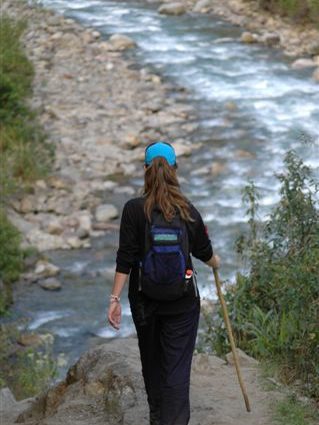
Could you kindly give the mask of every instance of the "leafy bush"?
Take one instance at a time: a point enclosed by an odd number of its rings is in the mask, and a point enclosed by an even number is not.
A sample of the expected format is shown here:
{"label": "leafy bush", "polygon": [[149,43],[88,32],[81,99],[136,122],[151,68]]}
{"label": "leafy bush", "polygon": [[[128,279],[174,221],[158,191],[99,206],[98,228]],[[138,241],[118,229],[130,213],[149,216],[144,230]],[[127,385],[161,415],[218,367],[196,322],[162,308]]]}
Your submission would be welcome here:
{"label": "leafy bush", "polygon": [[[319,399],[319,237],[318,184],[312,176],[311,170],[302,161],[294,151],[288,151],[285,160],[286,171],[277,176],[281,183],[281,199],[263,226],[257,222],[258,205],[256,189],[252,183],[244,190],[244,199],[249,205],[247,212],[249,216],[249,235],[239,237],[237,244],[238,253],[250,263],[250,271],[247,275],[239,274],[235,285],[226,287],[225,295],[238,344],[241,348],[260,359],[273,360],[279,365],[281,379],[286,383],[299,382],[306,393]],[[227,351],[228,345],[220,311],[216,322],[210,325],[214,348],[220,353]]]}

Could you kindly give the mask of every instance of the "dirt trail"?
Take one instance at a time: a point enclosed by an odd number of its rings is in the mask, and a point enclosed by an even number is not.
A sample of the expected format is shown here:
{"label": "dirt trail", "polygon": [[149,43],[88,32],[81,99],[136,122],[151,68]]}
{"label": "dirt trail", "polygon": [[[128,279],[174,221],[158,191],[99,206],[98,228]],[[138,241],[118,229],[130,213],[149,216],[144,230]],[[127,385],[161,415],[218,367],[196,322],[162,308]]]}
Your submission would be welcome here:
{"label": "dirt trail", "polygon": [[226,364],[223,360],[213,356],[208,356],[203,354],[195,356],[193,368],[191,389],[192,405],[193,414],[191,424],[194,425],[269,425],[273,424],[271,410],[271,406],[274,400],[278,398],[279,394],[263,390],[258,375],[258,368],[254,367],[242,367],[243,376],[249,396],[252,411],[249,414],[246,410],[234,367]]}

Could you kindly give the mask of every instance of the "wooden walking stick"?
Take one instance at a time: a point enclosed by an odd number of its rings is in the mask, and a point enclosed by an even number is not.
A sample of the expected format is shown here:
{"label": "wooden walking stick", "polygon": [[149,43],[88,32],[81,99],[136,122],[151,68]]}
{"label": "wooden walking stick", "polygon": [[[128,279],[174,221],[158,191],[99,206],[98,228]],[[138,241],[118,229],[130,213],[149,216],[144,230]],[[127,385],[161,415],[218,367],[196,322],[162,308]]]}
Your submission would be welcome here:
{"label": "wooden walking stick", "polygon": [[232,352],[237,373],[238,379],[241,389],[245,403],[247,411],[250,412],[251,410],[249,401],[246,389],[243,381],[241,372],[239,364],[238,353],[237,354],[234,338],[230,321],[225,300],[222,291],[218,271],[215,267],[213,270],[217,291],[218,295],[222,308],[223,315],[227,330]]}

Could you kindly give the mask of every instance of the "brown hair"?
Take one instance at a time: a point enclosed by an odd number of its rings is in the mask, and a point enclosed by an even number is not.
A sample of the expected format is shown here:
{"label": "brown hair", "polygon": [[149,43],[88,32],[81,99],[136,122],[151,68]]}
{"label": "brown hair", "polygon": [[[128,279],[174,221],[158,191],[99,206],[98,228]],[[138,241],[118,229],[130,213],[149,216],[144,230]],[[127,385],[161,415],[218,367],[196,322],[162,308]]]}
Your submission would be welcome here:
{"label": "brown hair", "polygon": [[193,221],[190,215],[190,204],[186,197],[182,194],[176,173],[176,166],[170,166],[165,158],[161,157],[156,157],[146,169],[144,179],[144,194],[146,197],[144,208],[145,214],[148,220],[151,220],[151,214],[155,205],[160,209],[164,216],[165,220],[170,221],[173,219],[176,214],[176,210],[178,210],[181,216],[181,218],[187,221]]}

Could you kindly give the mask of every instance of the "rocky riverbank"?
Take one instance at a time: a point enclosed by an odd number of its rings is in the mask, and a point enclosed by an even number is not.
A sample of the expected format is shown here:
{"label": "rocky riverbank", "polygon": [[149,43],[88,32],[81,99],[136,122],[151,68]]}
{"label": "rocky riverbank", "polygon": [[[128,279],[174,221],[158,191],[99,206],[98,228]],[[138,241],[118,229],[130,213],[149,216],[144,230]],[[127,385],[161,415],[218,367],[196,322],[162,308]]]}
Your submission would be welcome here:
{"label": "rocky riverbank", "polygon": [[[46,180],[37,180],[32,193],[19,195],[12,199],[8,211],[8,216],[24,235],[24,246],[33,245],[40,251],[89,247],[91,237],[99,236],[106,230],[116,228],[112,220],[120,214],[112,203],[112,197],[121,194],[134,195],[134,188],[125,186],[121,187],[119,182],[131,176],[141,177],[141,161],[145,144],[156,139],[167,138],[175,141],[178,154],[190,154],[194,146],[187,141],[194,127],[191,121],[195,113],[185,101],[187,96],[180,91],[178,103],[170,95],[171,87],[148,69],[137,69],[136,64],[122,53],[138,48],[132,39],[116,33],[107,40],[103,39],[98,31],[85,28],[71,19],[66,19],[55,13],[35,5],[31,6],[25,1],[2,1],[1,11],[14,17],[27,18],[29,23],[23,39],[26,51],[35,66],[34,93],[30,103],[38,111],[39,119],[56,151],[54,173]],[[220,3],[213,0],[187,1],[180,3],[165,3],[159,8],[159,13],[180,14],[187,11],[213,13],[255,32],[244,32],[240,41],[247,43],[262,42],[270,46],[280,46],[290,55],[308,54],[308,58],[298,59],[293,66],[297,68],[319,66],[318,33],[314,28],[294,26],[257,9],[252,3],[239,0]],[[319,68],[312,74],[319,80]]]}
{"label": "rocky riverbank", "polygon": [[195,13],[211,14],[222,18],[247,30],[242,34],[241,41],[244,43],[261,43],[267,46],[282,49],[286,55],[298,59],[292,66],[296,68],[302,68],[311,67],[315,68],[314,77],[319,82],[319,29],[313,24],[297,24],[278,15],[275,15],[261,9],[256,2],[241,0],[226,0],[221,2],[217,0],[184,0],[176,2],[168,2],[164,0],[163,4],[159,9],[160,13],[175,15],[180,15],[188,12]]}
{"label": "rocky riverbank", "polygon": [[[7,388],[0,393],[4,402],[0,412],[5,424],[22,423],[33,425],[72,425],[77,424],[88,425],[139,424],[143,425],[148,423],[147,403],[143,385],[136,339],[118,339],[97,347],[84,354],[68,373],[66,379],[35,400],[15,401]],[[252,413],[246,412],[241,393],[236,381],[234,366],[214,356],[205,354],[194,355],[191,384],[192,415],[191,424],[196,425],[273,425],[271,405],[282,396],[277,392],[266,392],[261,388],[255,360],[243,354],[240,355],[243,374],[248,390],[252,407]]]}
{"label": "rocky riverbank", "polygon": [[134,188],[119,185],[129,176],[141,176],[144,146],[149,142],[161,138],[174,139],[178,154],[189,154],[192,148],[186,138],[193,129],[189,121],[194,111],[181,100],[187,97],[181,91],[178,104],[170,95],[171,86],[147,69],[136,69],[134,62],[123,55],[123,51],[138,48],[132,40],[120,34],[114,34],[108,40],[102,39],[99,32],[85,28],[71,19],[67,19],[53,12],[20,0],[2,1],[1,12],[16,18],[27,18],[28,26],[23,38],[25,49],[35,68],[35,75],[31,105],[38,113],[39,119],[55,149],[54,173],[46,180],[37,180],[32,193],[19,195],[12,199],[8,211],[8,216],[24,235],[24,245],[31,245],[42,251],[53,249],[70,249],[90,246],[90,238],[101,235],[105,230],[116,227],[111,221],[120,214],[111,201],[116,194],[134,195]]}

